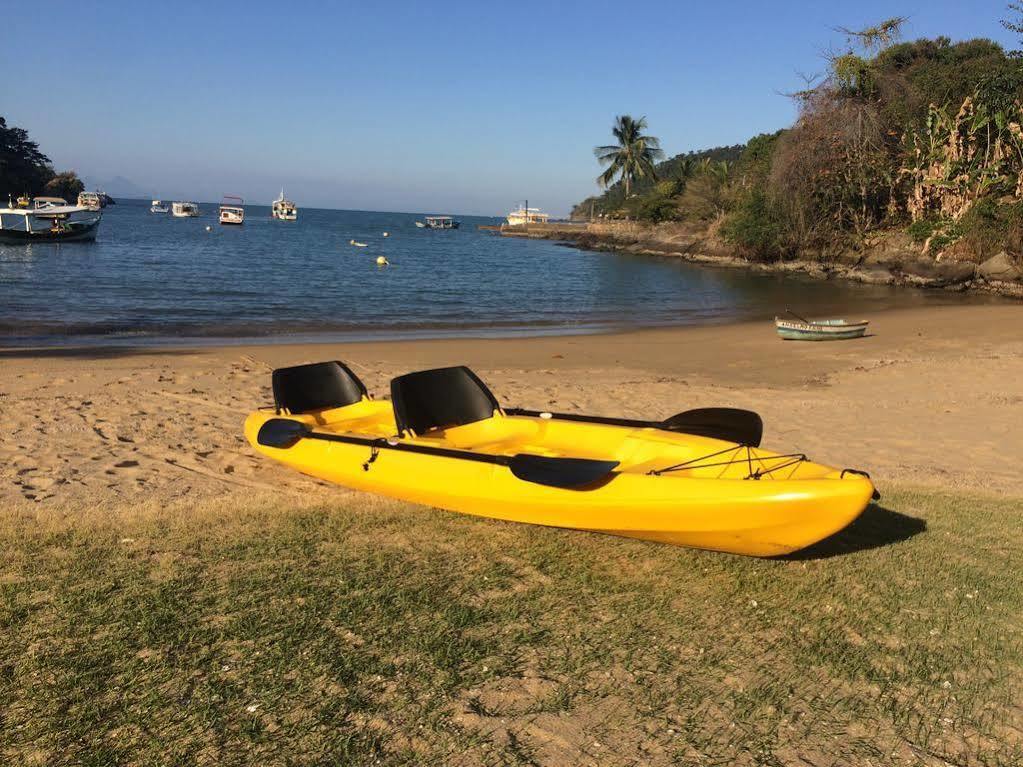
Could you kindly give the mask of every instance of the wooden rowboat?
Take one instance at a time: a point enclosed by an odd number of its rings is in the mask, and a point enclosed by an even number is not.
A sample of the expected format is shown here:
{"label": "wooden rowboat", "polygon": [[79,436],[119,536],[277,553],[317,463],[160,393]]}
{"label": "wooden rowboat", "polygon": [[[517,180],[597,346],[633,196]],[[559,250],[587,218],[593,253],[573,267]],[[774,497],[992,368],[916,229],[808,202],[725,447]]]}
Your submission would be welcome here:
{"label": "wooden rowboat", "polygon": [[789,320],[776,317],[775,322],[778,335],[785,340],[822,341],[833,340],[842,340],[862,337],[866,332],[869,321],[849,322],[843,319],[811,320]]}

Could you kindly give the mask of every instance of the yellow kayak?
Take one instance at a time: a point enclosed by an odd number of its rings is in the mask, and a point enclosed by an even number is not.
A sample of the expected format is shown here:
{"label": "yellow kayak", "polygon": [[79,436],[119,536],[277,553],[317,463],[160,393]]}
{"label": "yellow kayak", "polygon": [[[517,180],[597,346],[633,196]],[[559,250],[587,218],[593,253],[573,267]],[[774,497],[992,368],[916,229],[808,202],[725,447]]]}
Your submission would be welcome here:
{"label": "yellow kayak", "polygon": [[876,492],[866,473],[817,464],[798,454],[781,454],[760,448],[760,419],[752,413],[722,409],[690,411],[660,423],[503,409],[485,386],[467,367],[446,368],[409,374],[391,381],[391,401],[374,401],[356,376],[339,361],[275,370],[273,377],[275,406],[251,413],[245,423],[245,436],[257,451],[309,475],[342,485],[454,511],[512,521],[599,532],[746,555],[775,556],[802,549],[844,528],[864,510]]}

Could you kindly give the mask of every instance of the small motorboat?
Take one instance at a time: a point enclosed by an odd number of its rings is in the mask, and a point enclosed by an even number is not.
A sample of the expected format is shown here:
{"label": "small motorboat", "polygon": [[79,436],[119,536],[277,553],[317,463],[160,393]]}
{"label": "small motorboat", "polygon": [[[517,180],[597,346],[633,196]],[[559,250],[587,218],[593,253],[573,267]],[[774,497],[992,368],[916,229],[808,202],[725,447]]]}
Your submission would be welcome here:
{"label": "small motorboat", "polygon": [[243,199],[237,196],[225,195],[219,209],[219,222],[223,225],[240,225],[244,223],[244,215]]}
{"label": "small motorboat", "polygon": [[150,212],[154,214],[165,214],[170,211],[170,207],[162,201],[153,199],[151,202]]}
{"label": "small motorboat", "polygon": [[351,238],[350,243],[350,244],[355,247],[362,248],[368,247],[368,244],[366,243],[357,242],[356,240],[352,239]]}
{"label": "small motorboat", "polygon": [[863,337],[867,330],[870,321],[850,322],[844,319],[833,319],[809,320],[789,312],[795,318],[792,320],[775,317],[775,322],[777,333],[783,340],[821,341],[850,339]]}
{"label": "small motorboat", "polygon": [[481,380],[465,366],[414,372],[391,380],[391,401],[372,399],[363,383],[340,361],[276,369],[272,375],[274,406],[253,411],[245,421],[245,436],[255,450],[302,473],[345,486],[464,513],[511,521],[597,532],[748,555],[775,556],[801,549],[838,532],[860,515],[877,493],[865,472],[818,464],[799,453],[780,453],[760,448],[763,425],[757,413],[729,408],[691,409],[660,422],[503,408]]}
{"label": "small motorboat", "polygon": [[423,222],[416,221],[416,227],[443,230],[458,229],[461,223],[449,216],[425,216]]}
{"label": "small motorboat", "polygon": [[184,201],[176,201],[172,203],[172,216],[177,217],[197,217],[201,214],[197,203]]}
{"label": "small motorboat", "polygon": [[283,187],[279,197],[272,202],[271,211],[271,218],[276,220],[289,221],[293,221],[297,220],[297,207],[293,201],[289,200],[285,197]]}
{"label": "small motorboat", "polygon": [[77,198],[77,206],[93,212],[99,211],[105,206],[99,194],[95,192],[86,192],[82,191]]}

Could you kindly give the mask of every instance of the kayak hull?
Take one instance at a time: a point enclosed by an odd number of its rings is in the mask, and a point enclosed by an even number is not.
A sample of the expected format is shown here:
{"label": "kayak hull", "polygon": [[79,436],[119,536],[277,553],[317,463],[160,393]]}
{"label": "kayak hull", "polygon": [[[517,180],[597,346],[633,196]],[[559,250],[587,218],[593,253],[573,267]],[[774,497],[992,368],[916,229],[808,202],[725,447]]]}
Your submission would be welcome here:
{"label": "kayak hull", "polygon": [[[495,416],[488,421],[450,429],[440,439],[413,438],[415,443],[501,453],[556,454],[559,445],[574,445],[579,457],[605,457],[621,461],[620,470],[582,489],[565,489],[519,480],[507,466],[316,439],[301,439],[289,447],[276,448],[258,444],[259,427],[276,415],[271,409],[251,413],[244,426],[247,439],[259,452],[305,474],[340,485],[434,507],[494,519],[581,530],[753,556],[782,556],[817,542],[848,526],[869,504],[874,488],[868,478],[807,462],[759,480],[743,479],[746,469],[718,468],[650,475],[649,470],[667,466],[680,456],[743,448],[709,438],[667,433],[654,429],[551,422],[538,418]],[[334,422],[320,416],[287,416],[321,430],[385,436],[394,432],[393,422],[387,422],[391,404],[366,401],[339,410],[354,411],[346,421]],[[768,466],[770,453],[756,449],[753,460]]]}

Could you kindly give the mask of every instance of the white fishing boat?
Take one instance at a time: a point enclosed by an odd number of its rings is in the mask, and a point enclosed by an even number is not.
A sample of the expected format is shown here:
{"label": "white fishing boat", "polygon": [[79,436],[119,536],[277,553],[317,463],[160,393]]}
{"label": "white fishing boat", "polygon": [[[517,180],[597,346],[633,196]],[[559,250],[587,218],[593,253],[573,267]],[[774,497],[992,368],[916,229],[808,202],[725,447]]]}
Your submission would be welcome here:
{"label": "white fishing boat", "polygon": [[171,209],[173,217],[196,217],[200,215],[200,210],[198,204],[193,202],[176,201],[172,203]]}
{"label": "white fishing boat", "polygon": [[862,321],[850,322],[844,319],[833,319],[809,320],[793,314],[795,319],[791,320],[775,317],[776,331],[781,338],[787,340],[821,341],[854,339],[864,336],[868,328],[869,321]]}
{"label": "white fishing boat", "polygon": [[95,192],[80,192],[77,198],[77,205],[93,212],[100,211],[103,206],[103,202],[99,194]]}
{"label": "white fishing boat", "polygon": [[61,242],[94,240],[103,214],[81,205],[69,205],[63,198],[51,197],[36,197],[32,208],[14,207],[0,208],[0,242],[19,244],[38,242]]}
{"label": "white fishing boat", "polygon": [[219,208],[219,222],[223,225],[240,225],[244,223],[244,215],[243,198],[230,195],[225,195]]}
{"label": "white fishing boat", "polygon": [[291,221],[297,220],[297,208],[294,202],[286,199],[282,188],[279,198],[272,202],[271,211],[271,217],[278,220]]}
{"label": "white fishing boat", "polygon": [[161,200],[154,199],[151,202],[150,212],[154,214],[165,214],[170,211],[170,207]]}
{"label": "white fishing boat", "polygon": [[425,216],[423,222],[416,221],[416,226],[420,228],[439,229],[458,229],[461,223],[449,216]]}
{"label": "white fishing boat", "polygon": [[544,213],[538,208],[530,208],[523,205],[516,210],[512,211],[507,215],[506,219],[508,226],[518,226],[532,224],[547,224],[549,219],[549,214]]}

